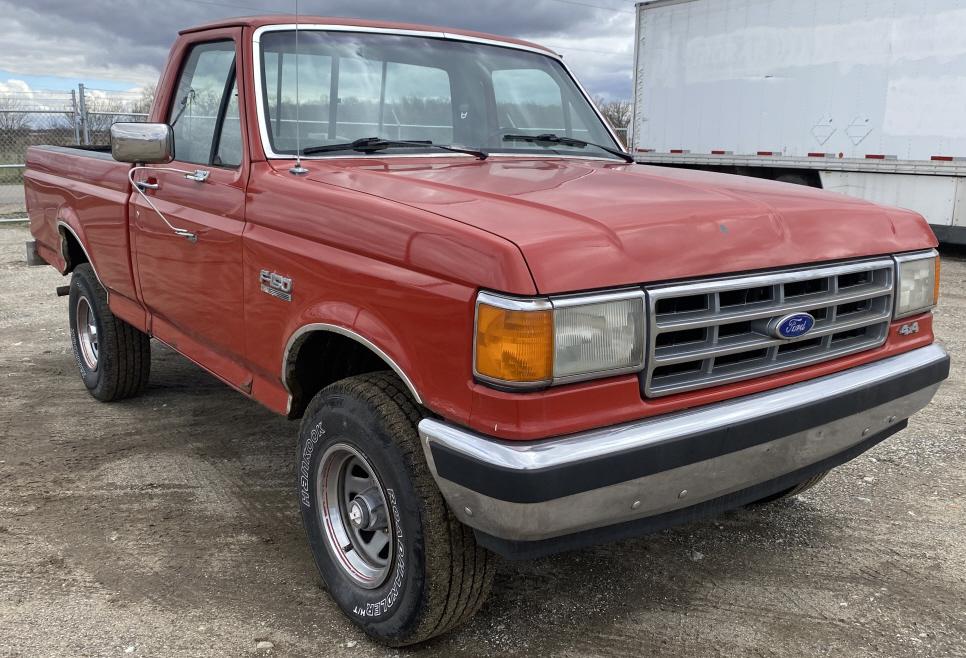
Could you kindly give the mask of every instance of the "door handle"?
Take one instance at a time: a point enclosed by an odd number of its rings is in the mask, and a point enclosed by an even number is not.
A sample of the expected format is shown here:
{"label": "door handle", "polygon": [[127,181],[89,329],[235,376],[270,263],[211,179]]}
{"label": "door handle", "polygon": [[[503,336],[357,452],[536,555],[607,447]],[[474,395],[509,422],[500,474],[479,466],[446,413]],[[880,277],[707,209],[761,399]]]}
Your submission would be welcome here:
{"label": "door handle", "polygon": [[151,190],[158,190],[160,187],[159,183],[151,183],[147,181],[136,181],[135,186],[142,191]]}
{"label": "door handle", "polygon": [[208,178],[210,172],[206,170],[198,169],[191,173],[186,173],[184,176],[185,179],[190,180],[197,182],[205,182]]}

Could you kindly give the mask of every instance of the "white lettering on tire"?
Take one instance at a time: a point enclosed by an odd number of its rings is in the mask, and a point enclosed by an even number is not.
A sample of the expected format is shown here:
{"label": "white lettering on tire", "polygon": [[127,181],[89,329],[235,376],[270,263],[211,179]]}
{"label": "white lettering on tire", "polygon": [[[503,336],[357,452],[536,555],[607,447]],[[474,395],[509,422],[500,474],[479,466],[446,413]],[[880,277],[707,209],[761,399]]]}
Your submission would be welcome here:
{"label": "white lettering on tire", "polygon": [[361,617],[379,617],[389,612],[398,600],[403,584],[405,573],[405,548],[400,514],[393,488],[386,491],[392,510],[396,532],[397,547],[396,552],[396,568],[391,588],[381,600],[361,605],[355,605],[352,612]]}
{"label": "white lettering on tire", "polygon": [[311,508],[311,499],[309,481],[309,476],[312,456],[316,445],[321,437],[326,433],[321,423],[311,430],[309,438],[306,442],[303,451],[300,467],[299,479],[300,485],[300,500],[302,505],[307,508]]}
{"label": "white lettering on tire", "polygon": [[72,326],[70,330],[72,350],[75,361],[82,375],[86,375],[86,371],[82,364],[79,354],[78,346],[78,339],[74,328]]}

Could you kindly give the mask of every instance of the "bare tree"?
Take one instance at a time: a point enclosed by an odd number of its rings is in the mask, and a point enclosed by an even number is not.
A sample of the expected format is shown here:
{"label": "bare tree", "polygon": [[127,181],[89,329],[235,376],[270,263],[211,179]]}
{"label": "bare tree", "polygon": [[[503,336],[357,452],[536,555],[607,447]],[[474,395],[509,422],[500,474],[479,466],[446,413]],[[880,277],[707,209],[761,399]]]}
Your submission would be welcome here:
{"label": "bare tree", "polygon": [[121,99],[91,94],[85,96],[87,126],[93,140],[93,134],[106,134],[112,124],[119,120],[123,120],[124,115],[131,111],[128,103]]}
{"label": "bare tree", "polygon": [[133,112],[141,114],[150,114],[154,102],[155,90],[153,87],[146,87],[141,90],[139,98],[134,103],[132,107]]}
{"label": "bare tree", "polygon": [[631,101],[621,99],[609,100],[601,96],[594,96],[593,101],[613,129],[626,141],[627,129],[632,119],[632,115],[633,107]]}
{"label": "bare tree", "polygon": [[141,116],[150,112],[154,96],[154,89],[141,91],[139,96],[135,98],[119,95],[114,96],[90,93],[85,94],[85,100],[87,127],[91,142],[95,144],[108,143],[110,127],[113,123],[120,121],[144,121],[147,117]]}
{"label": "bare tree", "polygon": [[26,111],[26,104],[23,99],[12,96],[0,96],[0,132],[6,135],[10,135],[16,132],[26,131],[29,127],[29,115]]}

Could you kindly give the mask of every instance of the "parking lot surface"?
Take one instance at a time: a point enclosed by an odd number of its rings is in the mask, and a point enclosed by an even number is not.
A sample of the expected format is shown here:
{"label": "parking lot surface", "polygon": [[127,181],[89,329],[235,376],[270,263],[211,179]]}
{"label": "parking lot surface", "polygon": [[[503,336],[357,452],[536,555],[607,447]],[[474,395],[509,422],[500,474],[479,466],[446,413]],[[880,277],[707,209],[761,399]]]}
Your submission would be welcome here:
{"label": "parking lot surface", "polygon": [[[143,397],[109,406],[91,399],[79,379],[68,341],[66,299],[55,297],[54,288],[67,282],[52,269],[24,266],[25,226],[0,226],[0,656],[191,655],[376,656],[402,654],[371,643],[343,617],[321,587],[301,529],[294,494],[296,424],[274,416],[172,352],[154,343],[151,382]],[[946,253],[937,331],[954,358],[951,377],[928,408],[911,421],[908,429],[834,472],[818,487],[790,501],[731,513],[643,538],[532,562],[502,562],[490,600],[470,624],[421,648],[429,656],[523,655],[810,656],[966,656],[966,259],[961,252]]]}

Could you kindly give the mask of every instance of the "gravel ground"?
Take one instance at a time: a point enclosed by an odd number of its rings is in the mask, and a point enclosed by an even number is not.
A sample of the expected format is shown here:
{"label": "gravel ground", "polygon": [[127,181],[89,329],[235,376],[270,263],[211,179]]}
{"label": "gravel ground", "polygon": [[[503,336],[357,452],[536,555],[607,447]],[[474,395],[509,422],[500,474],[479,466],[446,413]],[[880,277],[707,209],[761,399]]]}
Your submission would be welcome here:
{"label": "gravel ground", "polygon": [[[154,345],[150,389],[139,399],[109,406],[95,402],[82,387],[68,344],[66,301],[53,293],[65,281],[51,269],[23,266],[25,227],[0,228],[0,656],[147,655],[318,655],[375,656],[396,654],[371,643],[343,618],[321,588],[302,534],[293,493],[295,426],[236,394],[176,354]],[[501,564],[490,601],[470,624],[422,647],[427,656],[486,655],[863,656],[966,655],[966,443],[964,436],[966,376],[966,258],[963,253],[945,254],[942,306],[937,315],[937,330],[954,356],[953,374],[929,408],[912,420],[908,429],[834,472],[819,487],[793,500],[667,531],[646,538],[531,562]]]}

